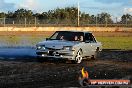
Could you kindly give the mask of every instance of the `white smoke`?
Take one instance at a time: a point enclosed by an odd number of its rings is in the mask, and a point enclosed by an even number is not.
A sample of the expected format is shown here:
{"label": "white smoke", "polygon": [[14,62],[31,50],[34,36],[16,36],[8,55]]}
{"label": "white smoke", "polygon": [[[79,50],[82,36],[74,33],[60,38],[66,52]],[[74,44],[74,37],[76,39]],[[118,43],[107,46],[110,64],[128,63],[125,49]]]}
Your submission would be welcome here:
{"label": "white smoke", "polygon": [[39,7],[39,5],[37,1],[38,0],[23,0],[23,2],[18,5],[18,8],[24,8],[28,9],[35,10]]}
{"label": "white smoke", "polygon": [[127,14],[125,13],[132,14],[132,8],[124,8],[124,13]]}

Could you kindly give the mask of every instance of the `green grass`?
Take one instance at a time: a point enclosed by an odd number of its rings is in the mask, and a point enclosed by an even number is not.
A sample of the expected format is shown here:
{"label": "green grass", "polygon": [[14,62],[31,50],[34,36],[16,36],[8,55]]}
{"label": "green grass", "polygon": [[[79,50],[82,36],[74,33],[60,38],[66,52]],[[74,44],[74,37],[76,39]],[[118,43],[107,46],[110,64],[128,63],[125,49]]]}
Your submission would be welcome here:
{"label": "green grass", "polygon": [[103,49],[119,49],[132,50],[132,36],[130,37],[96,37],[97,40],[101,42],[102,42],[103,46]]}
{"label": "green grass", "polygon": [[[0,36],[0,46],[34,46],[39,42],[45,40],[46,36],[47,37],[49,36],[41,35],[25,35],[21,36]],[[132,36],[128,37],[97,37],[95,38],[103,44],[103,49],[119,49],[132,50]]]}

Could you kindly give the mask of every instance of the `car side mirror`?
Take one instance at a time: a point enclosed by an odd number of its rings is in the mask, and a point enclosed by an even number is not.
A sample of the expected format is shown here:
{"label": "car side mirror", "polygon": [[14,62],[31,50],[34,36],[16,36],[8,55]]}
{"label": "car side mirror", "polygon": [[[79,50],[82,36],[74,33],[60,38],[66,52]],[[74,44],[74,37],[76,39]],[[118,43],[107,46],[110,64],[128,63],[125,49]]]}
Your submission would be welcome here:
{"label": "car side mirror", "polygon": [[46,41],[50,39],[48,38],[46,38]]}

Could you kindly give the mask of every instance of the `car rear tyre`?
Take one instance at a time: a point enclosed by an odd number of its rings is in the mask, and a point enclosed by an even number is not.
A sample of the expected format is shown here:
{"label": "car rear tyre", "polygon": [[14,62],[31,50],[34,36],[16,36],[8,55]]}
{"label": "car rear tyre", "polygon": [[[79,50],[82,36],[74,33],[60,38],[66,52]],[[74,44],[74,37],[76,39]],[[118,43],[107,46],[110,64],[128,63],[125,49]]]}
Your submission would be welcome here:
{"label": "car rear tyre", "polygon": [[96,50],[94,55],[92,55],[91,59],[94,60],[96,60],[100,53],[98,47],[97,50]]}
{"label": "car rear tyre", "polygon": [[96,51],[94,55],[92,55],[91,59],[94,60],[98,59],[97,58],[97,53]]}
{"label": "car rear tyre", "polygon": [[74,61],[72,62],[75,63],[81,63],[83,58],[82,57],[82,51],[80,49],[77,53],[77,54]]}

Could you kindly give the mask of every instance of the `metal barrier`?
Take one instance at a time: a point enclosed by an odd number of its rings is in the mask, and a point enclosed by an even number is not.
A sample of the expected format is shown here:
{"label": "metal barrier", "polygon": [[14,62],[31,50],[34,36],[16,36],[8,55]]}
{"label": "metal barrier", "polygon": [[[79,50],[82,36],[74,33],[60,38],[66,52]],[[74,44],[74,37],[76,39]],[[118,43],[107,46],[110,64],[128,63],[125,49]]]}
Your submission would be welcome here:
{"label": "metal barrier", "polygon": [[[31,19],[25,18],[21,19],[5,18],[0,18],[0,27],[65,27],[69,26],[70,27],[75,27],[79,25],[77,23],[77,19],[72,20],[64,19],[66,20],[54,19],[38,19],[35,17]],[[94,19],[93,22],[89,22],[88,20],[80,20],[80,24],[79,26],[82,27],[132,27],[132,21],[130,22],[131,21],[123,23],[120,22],[110,23],[106,20],[101,20],[104,22],[102,22],[98,19]]]}

